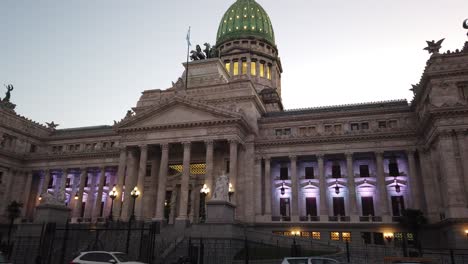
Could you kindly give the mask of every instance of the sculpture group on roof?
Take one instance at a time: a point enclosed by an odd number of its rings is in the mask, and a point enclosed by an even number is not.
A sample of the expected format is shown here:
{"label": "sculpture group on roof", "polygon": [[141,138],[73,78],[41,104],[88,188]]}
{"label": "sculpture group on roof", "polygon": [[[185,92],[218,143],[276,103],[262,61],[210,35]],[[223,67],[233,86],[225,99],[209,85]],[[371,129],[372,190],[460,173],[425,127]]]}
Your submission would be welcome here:
{"label": "sculpture group on roof", "polygon": [[190,56],[191,60],[203,60],[213,58],[215,58],[219,56],[219,53],[217,49],[213,47],[208,43],[204,43],[205,48],[202,52],[200,45],[196,45],[196,49],[191,51],[190,53],[191,55]]}

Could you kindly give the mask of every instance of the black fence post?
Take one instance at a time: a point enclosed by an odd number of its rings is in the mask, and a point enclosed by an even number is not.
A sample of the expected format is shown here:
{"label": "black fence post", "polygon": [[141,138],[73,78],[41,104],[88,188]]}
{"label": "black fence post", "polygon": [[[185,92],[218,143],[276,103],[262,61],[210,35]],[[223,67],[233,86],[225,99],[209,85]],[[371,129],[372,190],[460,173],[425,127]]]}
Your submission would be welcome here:
{"label": "black fence post", "polygon": [[349,246],[349,242],[350,241],[346,240],[346,249],[347,263],[350,263],[350,253]]}
{"label": "black fence post", "polygon": [[246,237],[244,241],[245,258],[245,264],[249,264],[249,252],[248,241]]}
{"label": "black fence post", "polygon": [[450,252],[451,264],[456,264],[455,260],[454,251],[453,249],[450,249]]}
{"label": "black fence post", "polygon": [[132,219],[130,218],[129,222],[128,223],[128,228],[126,242],[126,253],[129,254],[129,247],[131,232]]}
{"label": "black fence post", "polygon": [[204,245],[203,238],[200,238],[200,242],[199,257],[199,262],[197,263],[202,264],[204,263]]}

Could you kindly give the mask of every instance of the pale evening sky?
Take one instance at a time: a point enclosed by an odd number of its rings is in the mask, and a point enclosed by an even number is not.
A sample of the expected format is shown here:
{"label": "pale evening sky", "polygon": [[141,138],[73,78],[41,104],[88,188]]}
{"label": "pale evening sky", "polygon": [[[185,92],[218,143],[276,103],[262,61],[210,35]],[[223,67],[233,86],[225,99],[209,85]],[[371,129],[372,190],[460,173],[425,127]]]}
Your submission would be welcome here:
{"label": "pale evening sky", "polygon": [[[62,128],[110,124],[124,116],[126,111],[135,105],[143,89],[165,89],[182,74],[186,53],[185,35],[188,27],[192,26],[192,44],[214,43],[219,20],[234,0],[172,0],[168,1],[156,0],[0,0],[0,98],[5,97],[3,84],[12,83],[15,87],[11,100],[17,105],[16,112],[41,123],[54,120]],[[419,80],[429,55],[424,51],[425,41],[446,38],[442,51],[460,49],[468,38],[461,22],[468,17],[468,1],[464,0],[355,0],[351,1],[337,0],[258,0],[268,13],[272,21],[284,72],[282,76],[283,103],[286,109],[397,99],[412,99],[412,94],[408,89]]]}

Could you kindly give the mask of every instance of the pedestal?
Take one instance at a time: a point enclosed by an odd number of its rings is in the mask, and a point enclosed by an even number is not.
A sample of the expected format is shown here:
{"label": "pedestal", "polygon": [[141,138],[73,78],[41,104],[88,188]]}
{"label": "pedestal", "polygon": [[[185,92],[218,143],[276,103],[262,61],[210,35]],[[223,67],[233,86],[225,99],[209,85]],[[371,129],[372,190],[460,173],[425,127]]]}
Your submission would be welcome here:
{"label": "pedestal", "polygon": [[235,205],[227,201],[225,201],[211,200],[206,203],[206,223],[215,223],[230,224],[234,223],[235,215]]}
{"label": "pedestal", "polygon": [[47,223],[66,224],[70,215],[71,209],[63,205],[56,205],[44,204],[36,207],[36,216],[34,220],[35,223]]}

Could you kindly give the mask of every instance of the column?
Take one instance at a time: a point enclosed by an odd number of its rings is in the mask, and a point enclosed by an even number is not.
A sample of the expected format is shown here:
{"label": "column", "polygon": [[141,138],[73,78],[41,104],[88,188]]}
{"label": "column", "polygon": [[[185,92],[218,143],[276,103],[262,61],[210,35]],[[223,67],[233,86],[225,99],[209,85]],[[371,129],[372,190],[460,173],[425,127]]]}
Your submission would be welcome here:
{"label": "column", "polygon": [[11,192],[14,176],[15,173],[16,175],[16,170],[15,172],[10,168],[6,175],[7,176],[6,178],[3,197],[3,206],[0,206],[1,212],[0,210],[0,215],[6,215],[6,209],[11,199]]}
{"label": "column", "polygon": [[409,208],[420,209],[421,209],[420,197],[420,193],[418,181],[418,177],[416,168],[415,155],[415,151],[414,149],[410,149],[406,151],[408,159],[409,172],[408,175],[408,189],[410,193],[409,199],[410,198],[411,199]]}
{"label": "column", "polygon": [[422,164],[421,168],[423,176],[421,177],[424,191],[425,203],[427,210],[427,215],[431,223],[439,221],[439,212],[438,208],[439,208],[437,196],[438,196],[435,186],[434,176],[433,174],[434,170],[432,162],[430,160],[430,155],[429,150],[422,149],[419,151],[420,155],[420,160]]}
{"label": "column", "polygon": [[160,221],[164,220],[164,207],[166,192],[167,174],[168,168],[169,144],[165,143],[161,145],[162,153],[161,158],[159,174],[159,179],[157,196],[157,200],[155,220]]}
{"label": "column", "polygon": [[291,168],[291,215],[292,219],[291,217],[292,222],[299,221],[298,208],[298,203],[299,203],[298,198],[298,194],[299,194],[298,190],[298,186],[297,165],[297,156],[293,155],[288,158],[290,158]]}
{"label": "column", "polygon": [[148,147],[147,145],[144,145],[140,146],[140,160],[138,172],[138,178],[136,186],[140,192],[140,196],[139,197],[135,199],[136,204],[135,205],[135,215],[137,220],[143,220],[144,216],[143,196],[145,195],[144,190],[144,184],[146,173],[147,159]]}
{"label": "column", "polygon": [[136,185],[137,181],[138,173],[138,163],[135,151],[129,148],[127,155],[127,166],[125,182],[125,191],[122,210],[121,217],[122,220],[125,221],[129,220],[131,216],[134,204],[133,203],[133,199],[130,194]]}
{"label": "column", "polygon": [[62,174],[61,179],[59,193],[60,193],[65,195],[66,185],[68,175],[67,168],[63,168],[62,170]]}
{"label": "column", "polygon": [[41,193],[40,193],[41,195],[47,192],[48,188],[48,185],[50,181],[51,177],[51,171],[50,169],[46,169],[44,172],[44,181],[41,189]]}
{"label": "column", "polygon": [[81,218],[81,212],[83,208],[82,209],[83,196],[85,184],[87,173],[87,169],[85,168],[81,168],[80,179],[80,183],[78,193],[78,200],[76,200],[75,212],[74,216],[79,218],[80,216]]}
{"label": "column", "polygon": [[189,191],[190,169],[190,161],[191,143],[189,142],[183,142],[183,170],[181,182],[181,190],[179,204],[179,209],[178,216],[176,220],[186,221],[188,219],[187,217],[188,195]]}
{"label": "column", "polygon": [[464,185],[462,177],[461,178],[462,172],[458,164],[461,163],[459,153],[454,152],[458,149],[456,138],[453,138],[457,135],[447,132],[439,136],[439,144],[438,149],[441,162],[441,171],[442,175],[441,178],[442,190],[448,194],[446,198],[447,200],[447,206],[445,210],[447,218],[464,218],[467,216],[466,201],[466,197],[464,193]]}
{"label": "column", "polygon": [[118,219],[120,215],[120,209],[122,205],[122,198],[123,186],[125,178],[126,165],[127,157],[126,147],[122,146],[120,149],[120,153],[119,162],[117,173],[117,180],[116,189],[118,193],[118,194],[114,201],[113,216],[114,219]]}
{"label": "column", "polygon": [[328,221],[328,217],[329,213],[328,212],[327,191],[328,186],[327,185],[325,176],[324,163],[324,156],[321,154],[317,155],[317,156],[319,175],[320,200],[320,220],[323,221]]}
{"label": "column", "polygon": [[25,173],[26,181],[26,182],[23,195],[23,205],[22,214],[23,218],[27,216],[28,207],[31,190],[32,181],[33,175],[32,171],[28,171]]}
{"label": "column", "polygon": [[254,198],[255,200],[255,215],[259,217],[262,213],[262,181],[261,177],[262,167],[262,160],[261,156],[256,155],[255,158],[254,178],[255,194]]}
{"label": "column", "polygon": [[210,194],[209,192],[206,197],[206,201],[208,201],[211,197],[213,190],[214,177],[213,172],[213,161],[214,145],[214,141],[212,140],[207,140],[206,142],[205,140],[206,150],[206,166],[205,183],[210,190]]}
{"label": "column", "polygon": [[376,158],[377,181],[377,187],[379,191],[379,200],[380,206],[377,206],[380,208],[380,212],[381,216],[385,218],[390,216],[389,209],[388,201],[388,197],[386,181],[384,171],[383,157],[383,153],[384,152],[380,151],[379,152],[375,152]]}
{"label": "column", "polygon": [[94,210],[92,217],[95,219],[102,217],[100,213],[101,213],[102,206],[102,202],[103,190],[106,179],[106,173],[105,175],[106,169],[104,165],[102,168],[101,166],[100,176],[98,186],[98,190],[95,203]]}
{"label": "column", "polygon": [[234,194],[233,194],[231,199],[231,203],[236,204],[236,200],[237,178],[237,171],[238,141],[236,140],[230,140],[230,154],[229,181],[234,189]]}
{"label": "column", "polygon": [[356,193],[354,176],[353,163],[353,153],[346,153],[347,171],[348,182],[349,204],[349,210],[352,222],[353,221],[358,221],[359,219],[359,214],[357,208],[357,204]]}
{"label": "column", "polygon": [[155,214],[156,207],[153,205],[158,202],[157,201],[158,178],[159,169],[160,157],[159,153],[155,158],[154,160],[151,160],[151,186],[148,193],[143,197],[144,199],[145,214],[144,214],[146,218],[151,219]]}
{"label": "column", "polygon": [[266,218],[265,220],[271,221],[272,209],[272,199],[273,199],[272,195],[271,170],[271,162],[270,157],[265,157],[265,187],[264,185],[265,191],[265,198],[264,196],[265,204],[264,213]]}
{"label": "column", "polygon": [[[468,159],[468,150],[466,140],[466,134],[465,136],[463,132],[457,132],[457,143],[460,149],[459,151],[460,155],[460,163],[462,174],[462,178],[464,182],[465,190],[468,190],[468,163],[466,162]],[[465,191],[466,198],[465,198],[468,203],[468,192]]]}

